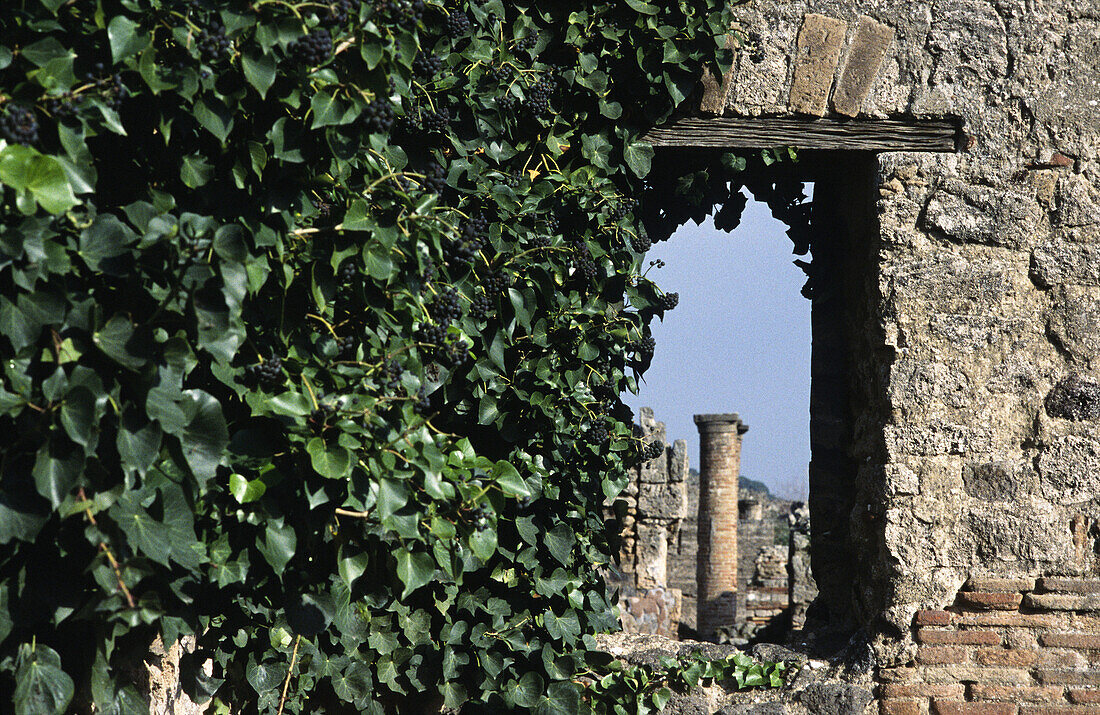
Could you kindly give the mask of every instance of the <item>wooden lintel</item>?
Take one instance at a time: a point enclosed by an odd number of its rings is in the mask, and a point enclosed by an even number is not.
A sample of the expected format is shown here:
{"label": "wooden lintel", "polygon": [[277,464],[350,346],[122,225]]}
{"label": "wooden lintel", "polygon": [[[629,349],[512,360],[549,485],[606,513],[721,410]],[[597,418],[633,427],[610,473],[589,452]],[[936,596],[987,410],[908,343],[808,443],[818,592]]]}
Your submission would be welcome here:
{"label": "wooden lintel", "polygon": [[642,138],[656,147],[753,149],[789,146],[801,149],[882,152],[894,151],[921,152],[956,152],[961,145],[961,132],[956,122],[943,120],[855,120],[779,118],[771,117],[749,118],[715,117],[706,118],[695,117],[680,119],[653,129]]}

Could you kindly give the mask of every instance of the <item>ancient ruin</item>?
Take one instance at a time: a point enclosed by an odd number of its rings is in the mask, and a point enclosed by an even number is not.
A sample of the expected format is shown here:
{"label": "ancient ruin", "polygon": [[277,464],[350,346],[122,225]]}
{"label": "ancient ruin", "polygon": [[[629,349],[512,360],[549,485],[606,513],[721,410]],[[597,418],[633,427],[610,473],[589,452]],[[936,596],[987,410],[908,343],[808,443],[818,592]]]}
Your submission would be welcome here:
{"label": "ancient ruin", "polygon": [[755,47],[741,47],[727,76],[709,79],[699,116],[654,132],[654,143],[683,150],[694,147],[801,145],[805,180],[817,180],[813,218],[813,338],[810,471],[811,563],[819,590],[808,628],[819,653],[841,653],[868,696],[848,697],[849,709],[828,709],[812,698],[772,693],[771,702],[730,712],[863,712],[872,695],[886,715],[1096,713],[1100,699],[1100,543],[1100,186],[1100,15],[1095,4],[1052,0],[756,0],[737,8],[739,26],[754,38]]}
{"label": "ancient ruin", "polygon": [[[621,621],[626,632],[745,645],[756,641],[785,642],[805,624],[807,608],[817,593],[808,566],[808,514],[804,505],[776,498],[761,490],[740,491],[739,456],[741,438],[748,429],[736,415],[698,415],[697,422],[707,430],[711,439],[726,447],[723,453],[710,444],[708,471],[690,469],[684,439],[669,444],[664,423],[656,421],[652,408],[642,408],[639,426],[646,440],[664,447],[663,454],[637,467],[623,496],[628,511],[620,518],[623,542],[618,573],[610,579],[620,592]],[[715,597],[699,602],[699,594],[717,583],[714,572],[726,579]],[[710,500],[701,499],[703,480],[709,480]],[[711,533],[709,553],[700,547]]]}

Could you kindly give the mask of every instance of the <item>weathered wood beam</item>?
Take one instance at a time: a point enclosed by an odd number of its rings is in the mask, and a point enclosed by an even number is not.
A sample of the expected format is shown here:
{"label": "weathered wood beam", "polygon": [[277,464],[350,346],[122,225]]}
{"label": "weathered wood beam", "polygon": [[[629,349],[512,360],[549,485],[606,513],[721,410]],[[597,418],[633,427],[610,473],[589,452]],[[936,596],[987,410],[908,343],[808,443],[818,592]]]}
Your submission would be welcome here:
{"label": "weathered wood beam", "polygon": [[657,147],[698,148],[726,148],[737,149],[791,146],[803,149],[884,152],[891,151],[956,152],[961,144],[961,132],[955,121],[862,120],[712,117],[708,118],[683,118],[651,130],[642,139]]}

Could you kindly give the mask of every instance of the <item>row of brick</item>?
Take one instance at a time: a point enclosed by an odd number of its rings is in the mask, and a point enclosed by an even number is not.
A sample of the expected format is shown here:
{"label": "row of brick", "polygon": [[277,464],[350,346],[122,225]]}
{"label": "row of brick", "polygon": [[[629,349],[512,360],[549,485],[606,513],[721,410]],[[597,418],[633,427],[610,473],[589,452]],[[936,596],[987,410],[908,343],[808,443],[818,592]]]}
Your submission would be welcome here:
{"label": "row of brick", "polygon": [[1056,593],[1083,594],[1100,594],[1100,579],[1052,577],[1045,577],[1036,579],[1024,578],[971,577],[961,592],[1024,593],[1033,591]]}
{"label": "row of brick", "polygon": [[1055,628],[1068,623],[1078,623],[1090,630],[1094,628],[1100,629],[1100,616],[1087,614],[1095,609],[1066,609],[1048,609],[1041,613],[1026,613],[1015,611],[948,611],[938,610],[917,612],[915,619],[915,626],[961,626],[995,628],[1003,627],[1036,628]]}

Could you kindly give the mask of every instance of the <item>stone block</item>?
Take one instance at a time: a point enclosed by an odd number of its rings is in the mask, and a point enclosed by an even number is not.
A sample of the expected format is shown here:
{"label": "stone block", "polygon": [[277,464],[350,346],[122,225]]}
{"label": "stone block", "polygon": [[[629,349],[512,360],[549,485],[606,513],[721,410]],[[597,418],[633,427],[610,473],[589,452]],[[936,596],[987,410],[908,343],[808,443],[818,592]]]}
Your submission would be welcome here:
{"label": "stone block", "polygon": [[849,48],[833,96],[833,108],[837,113],[847,116],[854,117],[858,115],[865,99],[874,85],[884,58],[894,38],[894,29],[867,16],[860,16],[855,35]]}
{"label": "stone block", "polygon": [[797,697],[799,702],[809,711],[810,715],[842,715],[863,713],[873,698],[872,693],[865,689],[856,685],[837,683],[812,683],[800,692]]}
{"label": "stone block", "polygon": [[1067,227],[1082,227],[1100,224],[1100,192],[1089,181],[1085,176],[1079,175],[1064,176],[1059,182],[1057,196],[1057,208],[1055,214],[1055,219],[1059,225]]}
{"label": "stone block", "polygon": [[636,564],[635,572],[638,588],[645,589],[653,588],[665,585],[667,574],[667,530],[662,526],[646,522],[639,522],[636,528],[636,542],[635,546]]}
{"label": "stone block", "polygon": [[1032,593],[1025,596],[1024,603],[1029,608],[1058,611],[1100,611],[1100,594],[1044,594]]}
{"label": "stone block", "polygon": [[1057,686],[1037,687],[1019,687],[974,683],[969,686],[969,697],[975,700],[988,700],[1012,702],[1057,702],[1062,700],[1062,688]]}
{"label": "stone block", "polygon": [[1038,201],[1033,195],[1011,189],[971,185],[951,179],[937,187],[928,203],[923,225],[934,234],[940,234],[954,242],[958,242],[1017,248],[1029,245],[1035,237],[1043,217]]}
{"label": "stone block", "polygon": [[1044,591],[1070,593],[1093,594],[1100,594],[1100,579],[1059,578],[1055,577],[1049,577],[1038,579],[1038,587]]}
{"label": "stone block", "polygon": [[1034,579],[1026,578],[1009,578],[991,577],[971,576],[966,583],[965,590],[998,593],[1014,593],[1033,590],[1035,583]]}
{"label": "stone block", "polygon": [[1061,284],[1071,284],[1091,286],[1100,286],[1100,246],[1085,244],[1073,244],[1061,241],[1052,241],[1039,246],[1032,251],[1031,262],[1031,278],[1039,287],[1050,287]]}
{"label": "stone block", "polygon": [[[1083,366],[1094,368],[1100,364],[1100,287],[1065,285],[1054,291],[1054,299],[1050,310],[1047,329],[1052,342]],[[1069,419],[1100,419],[1100,405],[1094,404],[1100,401],[1096,394],[1100,388],[1094,380],[1091,385],[1079,383],[1076,387],[1079,395],[1082,390],[1093,394],[1080,396],[1094,403],[1091,409],[1082,412],[1080,417],[1070,415]]]}
{"label": "stone block", "polygon": [[1017,707],[1014,703],[998,702],[962,702],[935,700],[931,706],[931,714],[936,715],[1016,715]]}
{"label": "stone block", "polygon": [[987,501],[1014,501],[1033,492],[1035,488],[1036,476],[1028,464],[1018,465],[1005,461],[968,463],[963,468],[963,480],[965,491],[969,496]]}
{"label": "stone block", "polygon": [[1070,435],[1056,438],[1042,447],[1037,461],[1040,493],[1054,503],[1067,504],[1085,502],[1100,496],[1100,439]]}
{"label": "stone block", "polygon": [[978,630],[965,630],[961,631],[920,628],[917,633],[917,641],[923,644],[938,645],[1001,645],[1001,637],[992,631]]}
{"label": "stone block", "polygon": [[841,21],[818,14],[806,14],[796,42],[793,78],[790,90],[789,107],[792,112],[820,117],[824,116],[828,97],[839,60],[847,26]]}
{"label": "stone block", "polygon": [[967,607],[985,610],[1015,610],[1019,608],[1023,597],[1020,593],[961,592],[958,596],[959,603]]}
{"label": "stone block", "polygon": [[943,626],[949,625],[951,620],[951,615],[949,612],[940,610],[923,610],[917,612],[914,617],[914,624],[920,626],[930,626],[934,625]]}
{"label": "stone block", "polygon": [[977,664],[988,666],[1015,667],[1030,667],[1038,661],[1038,651],[1031,649],[1017,649],[987,648],[977,650],[974,654],[974,659]]}
{"label": "stone block", "polygon": [[1065,632],[1054,632],[1041,635],[1039,640],[1044,647],[1069,648],[1083,650],[1100,650],[1100,634]]}
{"label": "stone block", "polygon": [[669,520],[680,519],[686,514],[686,492],[682,483],[668,483],[654,484],[642,483],[640,487],[638,501],[638,513],[640,519],[665,519]]}
{"label": "stone block", "polygon": [[668,471],[669,481],[674,482],[686,482],[689,475],[689,463],[687,447],[687,442],[683,439],[678,439],[673,442],[668,461],[669,467]]}
{"label": "stone block", "polygon": [[1087,670],[1046,668],[1038,668],[1035,675],[1043,685],[1079,685],[1096,686],[1100,685],[1100,670],[1091,669]]}

